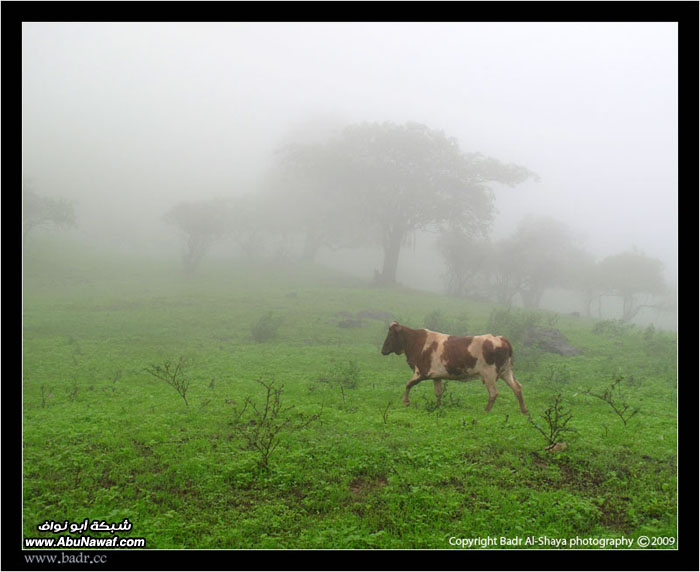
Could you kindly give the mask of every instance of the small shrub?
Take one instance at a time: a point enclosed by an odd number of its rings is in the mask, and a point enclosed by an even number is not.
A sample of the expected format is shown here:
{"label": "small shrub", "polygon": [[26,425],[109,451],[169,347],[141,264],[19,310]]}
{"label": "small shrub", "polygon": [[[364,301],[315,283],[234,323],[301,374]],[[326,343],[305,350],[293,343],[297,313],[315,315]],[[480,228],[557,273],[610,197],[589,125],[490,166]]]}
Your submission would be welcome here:
{"label": "small shrub", "polygon": [[656,332],[655,328],[653,324],[650,324],[644,331],[643,335],[643,339],[647,342],[650,342],[654,340]]}
{"label": "small shrub", "polygon": [[162,365],[158,364],[154,364],[149,367],[145,368],[146,372],[163,381],[175,389],[183,399],[187,407],[189,406],[186,396],[191,381],[186,377],[185,372],[186,368],[191,364],[191,360],[181,355],[177,362],[173,363],[169,360],[165,361]]}
{"label": "small shrub", "polygon": [[428,313],[424,318],[423,325],[426,329],[457,336],[463,336],[468,335],[468,316],[464,313],[460,313],[453,318],[447,317],[441,310],[437,309]]}
{"label": "small shrub", "polygon": [[280,317],[275,317],[271,311],[259,318],[259,319],[251,328],[251,332],[254,340],[259,343],[267,342],[277,337],[277,331],[284,320]]}
{"label": "small shrub", "polygon": [[550,312],[552,313],[546,313],[543,317],[543,319],[546,325],[550,327],[554,327],[558,324],[560,315],[559,314],[555,312]]}
{"label": "small shrub", "polygon": [[341,389],[355,389],[362,372],[356,361],[352,360],[348,360],[347,365],[334,368],[333,370],[318,377],[318,383],[324,383],[335,384],[339,385]]}
{"label": "small shrub", "polygon": [[627,403],[625,398],[622,394],[620,384],[624,377],[618,375],[611,385],[605,388],[602,393],[598,394],[594,393],[589,389],[583,393],[597,398],[607,403],[623,422],[624,426],[640,410],[633,408]]}
{"label": "small shrub", "polygon": [[69,401],[72,402],[76,399],[79,392],[80,387],[77,381],[75,380],[74,380],[70,388],[66,390],[67,396]]}
{"label": "small shrub", "polygon": [[123,370],[120,369],[116,370],[112,377],[112,384],[111,389],[113,394],[116,390],[116,386],[117,382],[121,379],[122,375],[122,371]]}
{"label": "small shrub", "polygon": [[257,405],[250,396],[246,396],[241,407],[234,402],[230,402],[234,410],[233,431],[236,436],[244,441],[248,449],[256,450],[260,455],[258,466],[267,471],[270,457],[280,443],[282,434],[301,430],[320,418],[322,410],[315,414],[309,416],[301,414],[293,417],[290,413],[294,406],[282,407],[282,400],[283,386],[275,387],[273,382],[266,382],[261,379],[257,382],[265,389],[264,403]]}
{"label": "small shrub", "polygon": [[491,311],[488,322],[487,329],[491,334],[506,336],[513,345],[518,344],[524,340],[528,331],[539,324],[544,317],[538,312],[518,310],[513,308],[497,308]]}
{"label": "small shrub", "polygon": [[388,413],[392,403],[391,399],[387,404],[382,413],[382,418],[385,425],[388,423]]}
{"label": "small shrub", "polygon": [[453,407],[462,409],[463,405],[461,398],[455,396],[454,391],[448,391],[449,387],[449,383],[446,379],[442,383],[443,387],[441,397],[442,408],[448,408]]}
{"label": "small shrub", "polygon": [[550,365],[549,368],[548,374],[545,378],[546,381],[551,384],[556,385],[568,384],[571,380],[573,376],[572,372],[568,367],[564,365],[560,366],[556,366]]}
{"label": "small shrub", "polygon": [[41,406],[42,408],[46,408],[48,403],[47,400],[53,397],[52,389],[44,384],[42,384],[41,387],[41,396],[42,402]]}
{"label": "small shrub", "polygon": [[616,336],[620,336],[630,329],[630,326],[624,323],[620,320],[602,320],[595,323],[591,331],[595,334],[608,336],[612,337]]}
{"label": "small shrub", "polygon": [[350,360],[347,365],[339,370],[337,376],[336,380],[342,387],[350,389],[355,389],[359,378],[361,374],[361,370],[356,361]]}
{"label": "small shrub", "polygon": [[552,399],[552,404],[543,412],[542,417],[548,426],[542,427],[533,420],[531,416],[528,416],[528,422],[544,437],[548,444],[548,448],[554,446],[558,443],[560,435],[564,432],[569,431],[575,431],[575,429],[566,427],[574,415],[569,411],[565,411],[562,401],[561,394],[555,394]]}
{"label": "small shrub", "polygon": [[519,371],[523,372],[534,371],[538,370],[540,362],[544,355],[544,351],[534,345],[527,346],[523,345],[520,345],[514,349],[514,362]]}

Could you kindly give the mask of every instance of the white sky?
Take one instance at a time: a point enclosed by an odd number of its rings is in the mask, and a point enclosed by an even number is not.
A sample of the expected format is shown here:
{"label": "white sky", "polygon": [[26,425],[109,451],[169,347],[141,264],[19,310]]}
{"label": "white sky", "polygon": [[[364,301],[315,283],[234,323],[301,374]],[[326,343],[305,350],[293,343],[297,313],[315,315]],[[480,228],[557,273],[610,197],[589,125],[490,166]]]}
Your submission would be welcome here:
{"label": "white sky", "polygon": [[542,181],[497,190],[498,215],[493,236],[504,237],[526,214],[539,213],[557,217],[585,236],[586,247],[600,257],[634,247],[663,260],[670,279],[677,269],[677,150],[678,115],[677,24],[671,23],[357,23],[24,23],[23,28],[23,171],[40,193],[78,198],[97,228],[119,227],[123,221],[158,215],[182,198],[206,198],[244,189],[270,165],[274,148],[303,124],[366,121],[418,121],[458,139],[464,151],[478,151],[501,160],[523,164],[538,173]]}

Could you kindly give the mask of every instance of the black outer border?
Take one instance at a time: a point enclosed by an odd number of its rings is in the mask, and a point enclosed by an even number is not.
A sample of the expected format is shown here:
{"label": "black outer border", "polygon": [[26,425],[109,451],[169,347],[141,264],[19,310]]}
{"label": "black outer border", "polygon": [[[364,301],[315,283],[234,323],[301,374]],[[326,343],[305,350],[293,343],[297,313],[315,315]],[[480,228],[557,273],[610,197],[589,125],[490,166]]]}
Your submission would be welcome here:
{"label": "black outer border", "polygon": [[[344,21],[427,22],[431,21],[510,22],[679,22],[679,144],[679,164],[684,166],[679,186],[681,203],[694,209],[698,194],[698,40],[699,4],[691,2],[253,2],[4,2],[0,6],[2,74],[3,158],[7,160],[2,177],[6,192],[2,193],[4,274],[3,300],[5,304],[3,349],[9,348],[3,368],[8,374],[2,384],[2,456],[5,470],[2,474],[2,570],[44,569],[48,566],[27,565],[23,553],[42,554],[49,551],[21,551],[21,534],[14,525],[21,516],[21,409],[21,374],[13,371],[21,366],[21,304],[18,310],[16,300],[21,298],[21,224],[14,208],[21,200],[21,154],[15,155],[21,135],[21,24],[26,21],[259,21]],[[350,550],[141,550],[84,551],[92,555],[107,554],[106,565],[54,565],[57,569],[118,570],[508,570],[699,570],[697,517],[698,465],[698,386],[694,334],[688,343],[688,332],[679,316],[679,346],[691,352],[693,367],[679,401],[679,452],[682,445],[684,454],[679,456],[679,484],[683,501],[679,506],[679,550],[662,550]],[[699,259],[687,257],[690,242],[681,240],[683,261]],[[679,292],[687,282],[679,279]],[[688,228],[698,228],[694,218]],[[687,274],[687,263],[678,267]],[[679,213],[698,212],[680,208]],[[16,354],[11,342],[18,341]]]}

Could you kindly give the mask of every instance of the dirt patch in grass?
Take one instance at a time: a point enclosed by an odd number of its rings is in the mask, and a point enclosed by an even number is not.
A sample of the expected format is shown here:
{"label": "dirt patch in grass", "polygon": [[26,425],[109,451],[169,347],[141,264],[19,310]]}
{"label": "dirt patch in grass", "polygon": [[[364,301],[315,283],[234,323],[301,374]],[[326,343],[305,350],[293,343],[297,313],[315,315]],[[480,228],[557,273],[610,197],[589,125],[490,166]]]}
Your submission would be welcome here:
{"label": "dirt patch in grass", "polygon": [[348,487],[354,499],[359,499],[364,497],[368,493],[375,490],[380,489],[388,484],[388,479],[383,475],[372,477],[361,476],[353,478],[349,483]]}
{"label": "dirt patch in grass", "polygon": [[607,498],[599,505],[600,513],[600,523],[609,528],[615,529],[627,534],[631,532],[633,528],[633,524],[627,513],[626,505],[627,503],[618,498]]}

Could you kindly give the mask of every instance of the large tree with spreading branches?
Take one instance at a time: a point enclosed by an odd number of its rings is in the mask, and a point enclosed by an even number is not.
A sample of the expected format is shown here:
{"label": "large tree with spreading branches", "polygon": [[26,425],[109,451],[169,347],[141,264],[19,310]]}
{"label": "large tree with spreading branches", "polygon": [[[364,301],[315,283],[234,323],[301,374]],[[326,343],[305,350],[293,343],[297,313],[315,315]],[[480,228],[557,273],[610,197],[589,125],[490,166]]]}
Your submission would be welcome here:
{"label": "large tree with spreading branches", "polygon": [[[334,217],[346,223],[330,227],[337,232],[340,227],[344,235],[361,230],[362,237],[375,239],[384,251],[382,266],[375,279],[382,284],[395,284],[401,248],[416,231],[450,228],[467,236],[484,235],[489,227],[494,214],[494,198],[491,185],[497,183],[514,186],[536,175],[526,168],[515,164],[507,164],[479,153],[464,153],[455,139],[419,123],[398,124],[385,122],[353,124],[325,144],[289,146],[283,154],[286,163],[310,182],[303,188],[324,198],[318,202],[324,209],[319,218],[327,223],[320,234],[327,234]],[[314,201],[307,201],[303,204],[313,205]],[[328,213],[329,206],[337,212]]]}

